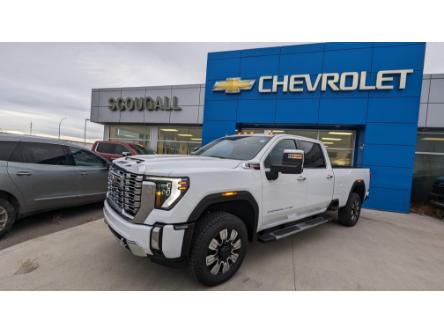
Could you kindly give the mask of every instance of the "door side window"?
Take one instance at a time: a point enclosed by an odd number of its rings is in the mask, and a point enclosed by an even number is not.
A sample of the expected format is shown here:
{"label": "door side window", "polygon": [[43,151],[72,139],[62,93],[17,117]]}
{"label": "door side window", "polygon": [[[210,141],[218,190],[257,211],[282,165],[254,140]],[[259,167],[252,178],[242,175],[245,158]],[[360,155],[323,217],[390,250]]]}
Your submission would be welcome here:
{"label": "door side window", "polygon": [[0,141],[0,161],[8,161],[14,149],[17,144],[17,142],[11,141]]}
{"label": "door side window", "polygon": [[68,157],[64,148],[62,145],[46,143],[28,142],[21,142],[17,147],[13,153],[10,158],[11,161],[25,163],[45,164],[48,165],[72,165],[72,161]]}
{"label": "door side window", "polygon": [[326,168],[326,164],[322,150],[320,145],[316,143],[301,140],[297,140],[297,144],[298,148],[304,151],[304,168]]}
{"label": "door side window", "polygon": [[76,166],[89,167],[100,167],[102,168],[107,166],[107,163],[103,160],[97,156],[87,150],[73,147],[69,147],[72,157]]}
{"label": "door side window", "polygon": [[283,139],[277,143],[267,157],[264,162],[264,167],[269,169],[271,165],[280,164],[282,161],[284,150],[289,149],[296,149],[296,145],[294,140],[290,139]]}
{"label": "door side window", "polygon": [[101,153],[110,154],[114,154],[114,145],[110,143],[99,143],[96,148],[96,151]]}

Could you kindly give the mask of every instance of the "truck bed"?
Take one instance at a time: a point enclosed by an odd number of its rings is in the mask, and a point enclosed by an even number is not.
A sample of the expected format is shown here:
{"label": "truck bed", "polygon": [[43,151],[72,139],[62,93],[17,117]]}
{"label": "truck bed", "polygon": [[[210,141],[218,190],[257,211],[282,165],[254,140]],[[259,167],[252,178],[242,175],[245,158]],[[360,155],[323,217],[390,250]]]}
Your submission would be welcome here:
{"label": "truck bed", "polygon": [[357,180],[362,180],[366,185],[367,193],[370,180],[370,170],[367,168],[348,168],[342,167],[336,168],[336,167],[332,169],[335,177],[335,184],[334,188],[333,199],[338,199],[340,208],[346,204],[352,184]]}

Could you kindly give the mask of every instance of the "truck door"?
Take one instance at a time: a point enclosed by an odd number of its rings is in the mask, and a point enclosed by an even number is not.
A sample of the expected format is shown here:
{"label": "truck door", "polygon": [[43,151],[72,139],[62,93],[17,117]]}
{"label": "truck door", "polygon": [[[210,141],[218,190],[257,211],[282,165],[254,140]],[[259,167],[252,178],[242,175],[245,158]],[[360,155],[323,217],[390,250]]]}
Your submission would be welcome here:
{"label": "truck door", "polygon": [[297,220],[306,216],[304,208],[306,204],[306,183],[301,180],[301,175],[279,173],[277,180],[268,180],[266,174],[272,164],[281,162],[284,150],[287,149],[296,149],[296,142],[292,139],[283,139],[277,142],[263,162],[264,168],[261,168],[262,186],[262,197],[263,217],[261,229],[269,228],[283,223]]}
{"label": "truck door", "polygon": [[297,148],[304,151],[304,169],[302,174],[306,188],[306,207],[310,215],[316,214],[325,211],[330,204],[332,199],[334,186],[334,177],[333,172],[321,145],[319,143],[301,140],[296,140]]}

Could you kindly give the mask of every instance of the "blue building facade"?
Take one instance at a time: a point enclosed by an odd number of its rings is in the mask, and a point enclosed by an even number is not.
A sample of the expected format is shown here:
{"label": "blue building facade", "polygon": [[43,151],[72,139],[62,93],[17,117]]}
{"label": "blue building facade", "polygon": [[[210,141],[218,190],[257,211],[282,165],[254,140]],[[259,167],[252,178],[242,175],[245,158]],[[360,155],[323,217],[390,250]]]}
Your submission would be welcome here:
{"label": "blue building facade", "polygon": [[[356,132],[353,160],[354,167],[369,167],[372,173],[370,197],[366,204],[367,208],[401,212],[409,212],[416,142],[425,48],[425,43],[324,43],[211,53],[208,53],[202,138],[204,144],[219,137],[233,133],[242,128],[291,128],[352,129]],[[241,83],[239,91],[230,90],[229,78],[234,78]],[[304,80],[301,75],[309,79]]]}

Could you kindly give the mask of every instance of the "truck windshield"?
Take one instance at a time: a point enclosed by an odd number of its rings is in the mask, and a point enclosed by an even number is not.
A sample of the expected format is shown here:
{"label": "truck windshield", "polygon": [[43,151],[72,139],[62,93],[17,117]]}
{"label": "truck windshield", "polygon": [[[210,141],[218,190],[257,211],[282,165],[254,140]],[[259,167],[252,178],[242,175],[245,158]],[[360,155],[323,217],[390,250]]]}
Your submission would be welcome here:
{"label": "truck windshield", "polygon": [[192,155],[196,155],[212,157],[228,159],[243,160],[249,160],[255,157],[259,152],[271,138],[267,136],[231,136],[215,140],[195,151]]}

